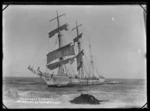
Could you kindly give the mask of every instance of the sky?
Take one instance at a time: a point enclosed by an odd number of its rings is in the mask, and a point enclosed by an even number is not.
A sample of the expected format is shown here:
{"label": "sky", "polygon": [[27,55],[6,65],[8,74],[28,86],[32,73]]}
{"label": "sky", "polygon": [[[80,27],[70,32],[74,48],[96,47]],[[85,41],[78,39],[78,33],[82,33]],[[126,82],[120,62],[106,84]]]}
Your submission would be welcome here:
{"label": "sky", "polygon": [[71,29],[75,27],[76,20],[79,24],[83,24],[79,28],[79,32],[83,33],[82,40],[83,46],[81,47],[86,49],[88,54],[88,46],[85,45],[89,43],[92,45],[92,54],[99,71],[104,77],[109,78],[118,78],[141,79],[146,78],[146,60],[145,56],[146,50],[146,36],[144,22],[143,13],[143,9],[138,5],[83,5],[85,6],[79,5],[61,5],[57,6],[53,5],[9,5],[3,12],[3,52],[4,56],[3,61],[3,76],[24,77],[37,77],[27,69],[28,65],[33,64],[37,67],[36,64],[46,64],[46,54],[53,49],[56,48],[57,41],[57,37],[55,36],[50,39],[48,37],[49,32],[57,27],[57,23],[56,20],[50,22],[50,20],[56,17],[56,10],[60,14],[64,13],[67,15],[60,17],[60,24],[69,23],[69,31],[63,31],[63,37],[64,43],[68,43],[76,36],[76,32]]}

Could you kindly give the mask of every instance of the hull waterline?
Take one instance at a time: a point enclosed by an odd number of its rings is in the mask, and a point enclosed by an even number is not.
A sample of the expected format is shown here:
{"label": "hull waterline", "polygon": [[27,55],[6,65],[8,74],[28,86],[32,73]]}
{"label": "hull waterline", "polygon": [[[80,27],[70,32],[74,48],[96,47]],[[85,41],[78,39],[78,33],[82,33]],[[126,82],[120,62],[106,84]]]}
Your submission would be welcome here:
{"label": "hull waterline", "polygon": [[75,79],[73,78],[71,79],[67,77],[61,77],[57,76],[51,79],[47,79],[43,77],[42,78],[46,83],[48,86],[49,87],[68,87],[83,86],[96,85],[100,85],[104,83],[105,79],[94,80],[80,79]]}

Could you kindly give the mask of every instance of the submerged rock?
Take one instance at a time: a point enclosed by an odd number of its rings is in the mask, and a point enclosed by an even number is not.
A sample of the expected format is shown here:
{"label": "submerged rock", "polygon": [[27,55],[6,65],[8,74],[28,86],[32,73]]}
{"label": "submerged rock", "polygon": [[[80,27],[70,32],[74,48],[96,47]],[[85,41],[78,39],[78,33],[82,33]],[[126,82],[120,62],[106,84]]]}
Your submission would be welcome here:
{"label": "submerged rock", "polygon": [[100,104],[100,100],[96,99],[94,96],[87,94],[82,94],[78,97],[77,97],[70,101],[71,103],[78,104]]}

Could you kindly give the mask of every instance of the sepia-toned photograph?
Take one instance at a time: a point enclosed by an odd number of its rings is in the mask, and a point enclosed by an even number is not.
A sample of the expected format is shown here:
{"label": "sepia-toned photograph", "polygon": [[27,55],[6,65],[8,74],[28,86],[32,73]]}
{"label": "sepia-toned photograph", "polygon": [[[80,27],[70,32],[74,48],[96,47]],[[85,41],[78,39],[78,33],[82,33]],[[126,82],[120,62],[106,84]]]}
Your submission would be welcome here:
{"label": "sepia-toned photograph", "polygon": [[146,67],[147,63],[146,40],[146,21],[147,15],[146,4],[138,5],[140,4],[130,5],[13,5],[3,5],[2,14],[2,36],[3,50],[2,99],[3,109],[30,109],[71,108],[147,108],[147,71]]}

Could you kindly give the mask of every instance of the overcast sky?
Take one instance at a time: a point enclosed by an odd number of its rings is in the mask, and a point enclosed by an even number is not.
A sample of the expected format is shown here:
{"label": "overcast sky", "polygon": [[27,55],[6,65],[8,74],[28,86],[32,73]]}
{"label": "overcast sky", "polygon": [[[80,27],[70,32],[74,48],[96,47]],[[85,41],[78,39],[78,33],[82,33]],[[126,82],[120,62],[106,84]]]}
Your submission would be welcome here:
{"label": "overcast sky", "polygon": [[72,40],[76,35],[75,31],[70,31],[75,25],[75,21],[79,21],[77,22],[83,26],[79,28],[80,32],[83,32],[83,41],[91,43],[92,47],[92,53],[95,58],[97,66],[102,75],[107,78],[146,78],[146,60],[145,56],[146,50],[146,38],[144,22],[143,13],[143,9],[138,5],[114,5],[110,6],[100,5],[94,6],[90,5],[70,6],[64,5],[66,6],[38,5],[21,5],[9,5],[3,12],[3,51],[4,55],[3,64],[3,76],[29,76],[36,77],[31,72],[27,70],[27,66],[41,59],[46,57],[46,53],[52,49],[56,42],[56,37],[54,37],[50,40],[48,37],[48,33],[57,26],[56,20],[51,23],[48,21],[56,16],[56,12],[58,9],[59,14],[65,13],[66,15],[60,18],[60,24],[69,23],[69,31],[63,33],[65,42]]}

